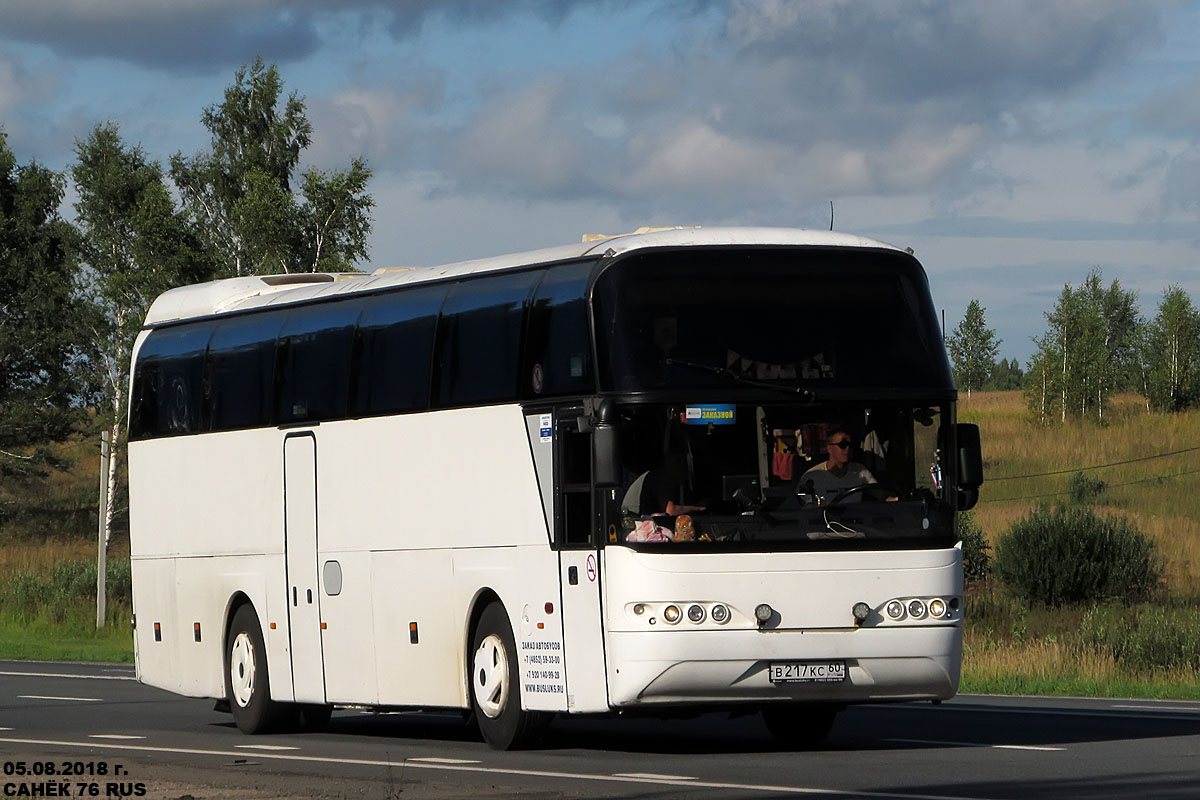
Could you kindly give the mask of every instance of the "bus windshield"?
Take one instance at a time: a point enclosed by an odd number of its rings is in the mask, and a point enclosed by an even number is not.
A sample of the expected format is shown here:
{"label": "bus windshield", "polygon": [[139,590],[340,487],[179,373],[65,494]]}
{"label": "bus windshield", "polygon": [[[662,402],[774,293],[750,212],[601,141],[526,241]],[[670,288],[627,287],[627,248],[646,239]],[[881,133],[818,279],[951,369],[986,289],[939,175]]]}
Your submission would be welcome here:
{"label": "bus windshield", "polygon": [[622,488],[609,492],[609,518],[622,521],[609,529],[608,542],[652,549],[798,550],[924,548],[953,545],[951,466],[945,451],[953,413],[947,403],[908,401],[870,404],[644,404],[623,406],[620,414],[621,458],[626,479]]}
{"label": "bus windshield", "polygon": [[907,253],[878,249],[770,248],[726,248],[701,251],[648,251],[621,258],[598,276],[593,293],[602,391],[635,392],[679,388],[749,386],[770,383],[785,387],[805,387],[818,394],[849,389],[954,390],[923,270]]}

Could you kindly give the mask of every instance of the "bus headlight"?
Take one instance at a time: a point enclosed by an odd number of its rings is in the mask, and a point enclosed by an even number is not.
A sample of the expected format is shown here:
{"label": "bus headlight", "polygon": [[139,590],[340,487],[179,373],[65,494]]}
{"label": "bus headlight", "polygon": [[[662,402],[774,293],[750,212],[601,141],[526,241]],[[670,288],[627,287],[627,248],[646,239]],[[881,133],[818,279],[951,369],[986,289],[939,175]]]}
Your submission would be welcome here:
{"label": "bus headlight", "polygon": [[891,600],[886,606],[886,612],[889,618],[897,620],[903,616],[904,612],[904,604],[897,600]]}
{"label": "bus headlight", "polygon": [[701,623],[705,619],[706,613],[704,608],[697,604],[692,604],[687,611],[687,618],[693,623]]}
{"label": "bus headlight", "polygon": [[914,618],[920,618],[924,616],[926,612],[926,607],[924,602],[919,599],[912,599],[908,605],[908,613]]}
{"label": "bus headlight", "polygon": [[663,617],[665,621],[671,624],[677,623],[681,617],[681,613],[680,608],[676,605],[672,604],[665,607],[663,611]]}
{"label": "bus headlight", "polygon": [[710,615],[713,622],[720,624],[725,623],[730,617],[730,612],[727,606],[720,604],[716,604],[711,608]]}

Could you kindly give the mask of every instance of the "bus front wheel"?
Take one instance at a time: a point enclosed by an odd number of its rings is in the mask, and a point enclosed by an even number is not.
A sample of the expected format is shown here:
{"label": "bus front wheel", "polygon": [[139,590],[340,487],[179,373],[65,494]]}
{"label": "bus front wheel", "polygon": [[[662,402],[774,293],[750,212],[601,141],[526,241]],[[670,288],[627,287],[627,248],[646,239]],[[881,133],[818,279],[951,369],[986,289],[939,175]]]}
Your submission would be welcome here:
{"label": "bus front wheel", "polygon": [[475,718],[483,737],[492,748],[500,750],[514,749],[526,743],[535,731],[541,715],[521,709],[519,670],[514,637],[504,607],[494,602],[485,609],[479,619],[472,638],[471,661],[471,696]]}
{"label": "bus front wheel", "polygon": [[807,749],[819,746],[826,738],[833,725],[840,707],[836,705],[816,704],[786,704],[775,706],[769,706],[762,709],[763,719],[770,734],[780,743],[793,748]]}
{"label": "bus front wheel", "polygon": [[245,734],[256,734],[270,731],[280,718],[281,706],[270,699],[266,650],[258,618],[251,605],[245,604],[238,608],[233,617],[227,640],[225,679],[226,696],[237,727]]}

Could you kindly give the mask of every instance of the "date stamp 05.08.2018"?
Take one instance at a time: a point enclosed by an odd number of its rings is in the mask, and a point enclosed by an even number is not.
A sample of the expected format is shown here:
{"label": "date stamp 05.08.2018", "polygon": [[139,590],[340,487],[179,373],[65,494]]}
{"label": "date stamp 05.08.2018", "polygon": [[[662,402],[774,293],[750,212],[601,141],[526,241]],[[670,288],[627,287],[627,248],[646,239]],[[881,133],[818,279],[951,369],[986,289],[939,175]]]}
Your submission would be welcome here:
{"label": "date stamp 05.08.2018", "polygon": [[55,760],[4,761],[0,798],[42,798],[49,797],[92,798],[111,798],[144,797],[147,791],[145,783],[131,780],[124,765],[103,761]]}

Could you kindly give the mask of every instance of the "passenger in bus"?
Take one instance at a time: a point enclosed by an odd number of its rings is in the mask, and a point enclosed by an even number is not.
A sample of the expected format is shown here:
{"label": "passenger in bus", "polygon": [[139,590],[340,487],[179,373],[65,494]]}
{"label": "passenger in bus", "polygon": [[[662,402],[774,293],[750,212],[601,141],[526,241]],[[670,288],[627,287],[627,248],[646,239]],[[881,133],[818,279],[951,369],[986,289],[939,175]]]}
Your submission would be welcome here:
{"label": "passenger in bus", "polygon": [[[823,504],[829,502],[848,489],[877,483],[876,479],[869,469],[862,464],[852,460],[853,441],[847,429],[839,425],[831,425],[827,431],[827,442],[828,459],[807,470],[800,478],[799,490],[817,494]],[[859,502],[863,496],[857,493],[847,497],[846,502]]]}
{"label": "passenger in bus", "polygon": [[676,502],[681,496],[686,468],[677,456],[667,455],[659,465],[639,475],[630,485],[626,492],[621,505],[624,514],[637,518],[656,515],[676,516],[706,510],[706,506]]}

